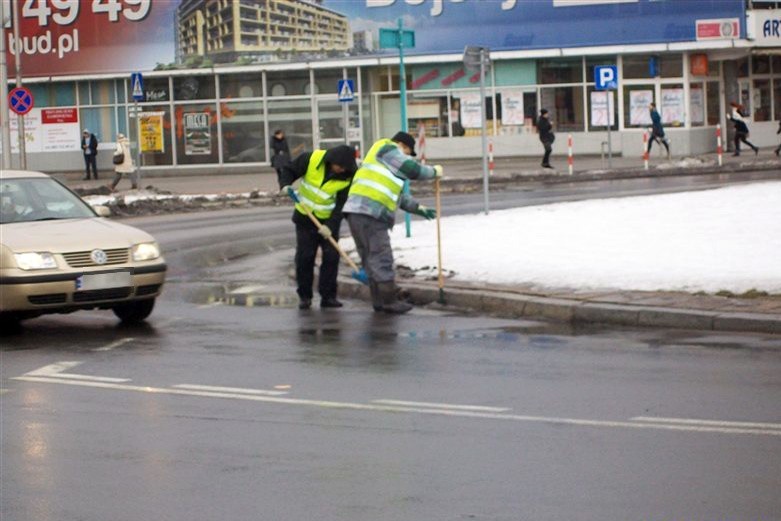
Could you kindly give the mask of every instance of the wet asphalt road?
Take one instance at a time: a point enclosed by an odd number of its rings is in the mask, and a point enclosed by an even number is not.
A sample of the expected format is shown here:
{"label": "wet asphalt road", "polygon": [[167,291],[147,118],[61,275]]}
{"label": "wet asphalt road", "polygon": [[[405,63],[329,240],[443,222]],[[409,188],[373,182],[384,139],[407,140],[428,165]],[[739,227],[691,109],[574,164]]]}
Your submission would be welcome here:
{"label": "wet asphalt road", "polygon": [[214,302],[223,287],[260,282],[281,295],[291,294],[289,208],[135,219],[131,222],[153,232],[163,244],[171,267],[169,287],[146,327],[120,328],[109,311],[32,320],[23,334],[0,338],[0,384],[2,449],[0,515],[3,521],[280,519],[365,520],[768,520],[781,519],[781,338],[755,335],[726,335],[656,330],[576,329],[554,324],[458,315],[422,309],[400,318],[373,314],[363,302],[351,301],[339,311],[298,311],[283,298],[277,307],[233,307]]}

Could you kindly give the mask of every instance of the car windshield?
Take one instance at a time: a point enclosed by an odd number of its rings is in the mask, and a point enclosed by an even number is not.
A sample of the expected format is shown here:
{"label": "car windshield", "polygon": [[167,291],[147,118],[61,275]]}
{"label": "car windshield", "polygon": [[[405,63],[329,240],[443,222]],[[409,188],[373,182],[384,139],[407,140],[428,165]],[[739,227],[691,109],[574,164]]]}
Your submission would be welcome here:
{"label": "car windshield", "polygon": [[95,217],[94,211],[78,197],[52,178],[12,178],[0,180],[0,224],[48,220]]}

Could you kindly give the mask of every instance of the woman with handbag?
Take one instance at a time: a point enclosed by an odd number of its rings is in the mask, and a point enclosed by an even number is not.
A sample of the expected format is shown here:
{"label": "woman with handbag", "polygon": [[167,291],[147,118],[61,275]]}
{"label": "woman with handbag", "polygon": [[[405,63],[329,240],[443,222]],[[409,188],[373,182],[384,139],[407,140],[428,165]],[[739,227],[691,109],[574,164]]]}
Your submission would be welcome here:
{"label": "woman with handbag", "polygon": [[117,136],[117,145],[112,158],[114,164],[115,176],[109,188],[113,192],[121,179],[123,174],[130,174],[132,189],[138,189],[138,173],[132,159],[132,156],[129,139],[120,132]]}

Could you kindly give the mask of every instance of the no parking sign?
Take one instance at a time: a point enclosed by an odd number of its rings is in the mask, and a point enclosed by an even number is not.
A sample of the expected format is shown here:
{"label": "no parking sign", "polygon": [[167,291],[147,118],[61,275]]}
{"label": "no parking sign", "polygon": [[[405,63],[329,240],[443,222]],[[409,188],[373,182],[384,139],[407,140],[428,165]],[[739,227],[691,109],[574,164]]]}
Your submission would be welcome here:
{"label": "no parking sign", "polygon": [[31,111],[34,105],[34,100],[32,92],[28,89],[24,87],[17,87],[10,91],[8,96],[9,108],[15,113],[19,115],[24,115]]}

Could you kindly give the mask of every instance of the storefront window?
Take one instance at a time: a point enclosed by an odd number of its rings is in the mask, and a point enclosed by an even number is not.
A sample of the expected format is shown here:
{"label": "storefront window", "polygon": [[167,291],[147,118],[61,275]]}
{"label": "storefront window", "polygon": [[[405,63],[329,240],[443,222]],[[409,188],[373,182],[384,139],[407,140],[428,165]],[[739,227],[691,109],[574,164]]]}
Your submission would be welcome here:
{"label": "storefront window", "polygon": [[773,80],[774,90],[774,103],[775,111],[774,120],[781,120],[781,77],[777,77]]}
{"label": "storefront window", "polygon": [[116,137],[116,114],[113,107],[106,107],[104,108],[82,108],[79,115],[81,128],[86,128],[96,135],[99,142],[114,142]]}
{"label": "storefront window", "polygon": [[[617,94],[615,90],[608,91],[598,91],[592,86],[587,87],[589,112],[588,116],[589,120],[589,131],[596,131],[605,130],[610,122],[612,130],[617,130],[618,126]],[[610,110],[608,113],[608,102],[610,105]]]}
{"label": "storefront window", "polygon": [[692,83],[690,86],[690,118],[692,126],[704,126],[705,122],[705,110],[706,96],[704,86],[702,83]]}
{"label": "storefront window", "polygon": [[781,74],[781,56],[774,55],[772,58],[772,69],[774,74],[777,75]]}
{"label": "storefront window", "polygon": [[[142,142],[142,166],[173,165],[173,159],[171,132],[171,117],[168,105],[144,105],[141,114],[142,125],[140,138]],[[137,117],[130,117],[131,130],[128,134],[133,149],[134,157],[138,146],[139,132],[137,128]]]}
{"label": "storefront window", "polygon": [[90,105],[91,103],[90,82],[86,81],[82,81],[78,83],[79,102],[81,106]]}
{"label": "storefront window", "polygon": [[[343,79],[342,69],[332,69],[330,70],[315,70],[314,72],[316,89],[316,94],[325,94],[332,93],[336,94],[339,80]],[[354,69],[350,69],[352,75],[347,76],[354,81],[354,85],[357,90],[357,81],[354,73]]]}
{"label": "storefront window", "polygon": [[627,128],[637,128],[651,126],[651,120],[649,110],[649,104],[655,101],[653,85],[636,85],[630,86],[624,86],[624,126]]}
{"label": "storefront window", "polygon": [[92,100],[92,105],[102,105],[115,103],[115,80],[105,80],[103,81],[95,81],[91,82]]}
{"label": "storefront window", "polygon": [[177,143],[177,164],[184,165],[219,163],[217,136],[217,117],[215,105],[211,104],[177,105],[175,109],[176,119],[175,132]]}
{"label": "storefront window", "polygon": [[[451,103],[451,121],[453,122],[451,131],[453,136],[482,136],[482,111],[486,110],[486,131],[490,136],[493,132],[493,105],[492,100],[489,96],[481,100],[480,91],[456,91],[452,93],[453,100]],[[453,118],[457,115],[457,119]]]}
{"label": "storefront window", "polygon": [[[169,78],[165,77],[157,77],[153,78],[144,78],[144,96],[146,102],[155,102],[170,101],[170,95]],[[128,99],[132,99],[132,92],[127,92]],[[127,88],[132,89],[131,83],[127,82]]]}
{"label": "storefront window", "polygon": [[497,109],[497,127],[499,134],[503,135],[514,134],[522,134],[524,131],[531,132],[536,112],[536,91],[532,91],[520,88],[504,88],[499,91],[496,99]]}
{"label": "storefront window", "polygon": [[770,57],[765,55],[757,55],[752,57],[751,61],[752,67],[752,73],[755,75],[766,74],[770,74]]}
{"label": "storefront window", "polygon": [[262,91],[262,74],[258,73],[247,73],[245,74],[232,74],[220,76],[220,92],[221,98],[228,98],[232,99],[243,98],[259,98],[263,96]]}
{"label": "storefront window", "polygon": [[582,72],[583,70],[581,58],[573,58],[571,59],[551,59],[547,60],[543,59],[538,61],[538,78],[541,84],[567,83],[580,83],[583,81]]}
{"label": "storefront window", "polygon": [[554,125],[555,129],[561,132],[566,131],[582,131],[584,127],[583,87],[579,86],[575,87],[550,87],[541,89],[541,108],[547,108],[551,114],[550,118]]}
{"label": "storefront window", "polygon": [[76,106],[76,82],[62,82],[57,83],[40,84],[34,83],[26,84],[25,87],[31,90],[33,94],[35,107],[49,107]]}
{"label": "storefront window", "polygon": [[650,55],[625,55],[623,58],[623,79],[647,79],[651,78],[650,71]]}
{"label": "storefront window", "polygon": [[710,82],[707,82],[706,86],[707,90],[707,121],[708,125],[717,125],[720,121],[720,113],[719,82],[714,81]]}
{"label": "storefront window", "polygon": [[251,102],[233,102],[221,104],[223,152],[224,162],[229,163],[239,163],[262,162],[266,161],[266,137],[264,126],[263,104],[259,101]]}
{"label": "storefront window", "polygon": [[679,78],[683,76],[683,62],[682,55],[678,54],[670,54],[668,55],[661,55],[659,58],[659,69],[661,77],[666,78]]}
{"label": "storefront window", "polygon": [[214,99],[216,95],[214,76],[211,75],[207,76],[198,76],[174,77],[174,90],[175,100],[179,101],[186,100],[195,100]]}
{"label": "storefront window", "polygon": [[267,73],[267,83],[268,95],[273,97],[309,95],[311,93],[310,82],[310,74],[308,70],[298,70],[296,71],[273,71]]}
{"label": "storefront window", "polygon": [[596,66],[616,66],[617,61],[615,56],[591,56],[586,58],[586,83],[595,83],[596,81],[594,70]]}
{"label": "storefront window", "polygon": [[448,99],[446,95],[434,93],[412,93],[408,99],[407,113],[408,121],[408,128],[413,132],[417,133],[419,126],[424,125],[427,137],[441,137],[449,135],[448,130]]}
{"label": "storefront window", "polygon": [[761,121],[771,121],[771,91],[770,80],[754,80],[753,84],[752,97],[753,119],[758,122]]}
{"label": "storefront window", "polygon": [[683,126],[685,122],[685,105],[683,85],[662,85],[661,92],[661,97],[659,109],[662,117],[663,124],[675,127]]}
{"label": "storefront window", "polygon": [[738,77],[743,78],[748,77],[749,65],[749,60],[748,56],[743,58],[736,59]]}
{"label": "storefront window", "polygon": [[313,146],[312,125],[312,112],[311,99],[305,99],[273,100],[268,102],[268,120],[269,132],[273,134],[278,129],[284,130],[292,156],[295,157],[306,149],[311,150]]}

